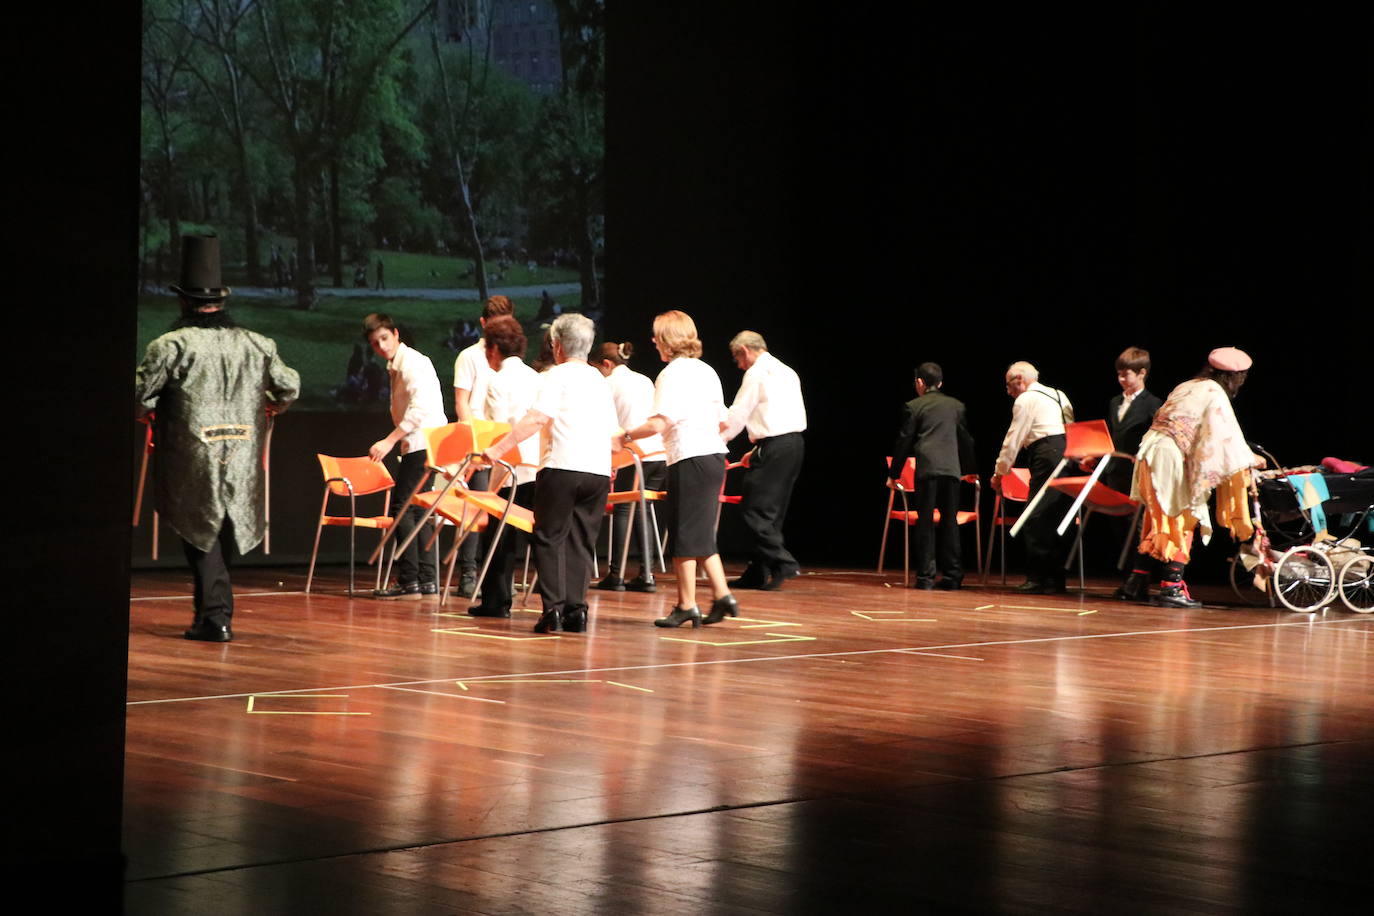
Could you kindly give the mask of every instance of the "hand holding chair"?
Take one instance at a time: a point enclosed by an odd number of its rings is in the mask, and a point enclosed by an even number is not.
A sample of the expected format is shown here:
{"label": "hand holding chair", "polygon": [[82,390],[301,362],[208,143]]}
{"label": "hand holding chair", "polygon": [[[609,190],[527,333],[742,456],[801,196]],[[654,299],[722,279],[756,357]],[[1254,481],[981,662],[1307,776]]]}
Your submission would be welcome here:
{"label": "hand holding chair", "polygon": [[[910,543],[910,529],[919,519],[919,512],[910,507],[910,495],[916,491],[915,466],[915,457],[908,457],[905,462],[900,476],[889,483],[889,497],[886,511],[877,570],[881,573],[884,567],[886,545],[892,520],[904,522],[904,563],[903,586],[909,585]],[[971,521],[975,523],[975,542],[979,570],[982,566],[981,512],[981,482],[977,474],[969,474],[958,478],[963,483],[973,486],[973,509],[957,511],[956,524],[962,526]],[[894,511],[894,503],[899,493],[902,500],[902,508]],[[940,511],[935,509],[932,522],[938,524],[940,520]],[[890,468],[892,459],[889,455],[886,460]]]}

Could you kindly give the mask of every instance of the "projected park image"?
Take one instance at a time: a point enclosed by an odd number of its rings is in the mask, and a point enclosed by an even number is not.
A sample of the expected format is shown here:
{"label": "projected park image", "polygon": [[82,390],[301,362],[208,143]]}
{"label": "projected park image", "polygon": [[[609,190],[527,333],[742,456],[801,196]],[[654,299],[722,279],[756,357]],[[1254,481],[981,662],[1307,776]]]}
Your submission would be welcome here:
{"label": "projected park image", "polygon": [[603,309],[604,159],[603,4],[597,0],[374,0],[358,4],[320,0],[144,0],[138,353],[175,320],[179,305],[167,286],[178,281],[181,235],[219,235],[234,321],[275,339],[286,362],[301,372],[303,391],[297,410],[387,409],[386,372],[358,335],[362,316],[377,310],[393,315],[409,343],[432,358],[447,389],[454,355],[481,334],[476,319],[488,295],[510,296],[536,355],[545,324],[562,311],[582,311],[599,320]]}

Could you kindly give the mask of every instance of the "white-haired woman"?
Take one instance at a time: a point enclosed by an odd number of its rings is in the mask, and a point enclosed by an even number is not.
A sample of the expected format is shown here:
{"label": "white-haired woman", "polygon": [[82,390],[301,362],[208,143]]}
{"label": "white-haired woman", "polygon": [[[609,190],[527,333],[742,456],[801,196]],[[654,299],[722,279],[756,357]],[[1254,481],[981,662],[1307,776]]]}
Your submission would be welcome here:
{"label": "white-haired woman", "polygon": [[535,481],[533,551],[544,612],[533,630],[540,633],[558,631],[583,632],[589,620],[586,593],[592,570],[595,537],[603,513],[611,477],[609,441],[619,428],[610,389],[601,373],[586,362],[595,332],[592,320],[574,312],[557,317],[550,329],[555,364],[546,372],[532,409],[515,424],[510,434],[487,450],[488,460],[503,454],[515,443],[548,428],[549,450]]}

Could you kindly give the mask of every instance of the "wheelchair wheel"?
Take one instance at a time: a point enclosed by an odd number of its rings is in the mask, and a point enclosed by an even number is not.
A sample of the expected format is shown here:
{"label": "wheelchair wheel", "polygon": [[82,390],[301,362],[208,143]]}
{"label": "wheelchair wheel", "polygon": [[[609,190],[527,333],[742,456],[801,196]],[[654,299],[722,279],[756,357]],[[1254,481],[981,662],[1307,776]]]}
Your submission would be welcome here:
{"label": "wheelchair wheel", "polygon": [[1366,556],[1354,556],[1344,563],[1340,571],[1338,582],[1341,599],[1348,608],[1358,613],[1374,613],[1374,557]]}
{"label": "wheelchair wheel", "polygon": [[1273,607],[1277,603],[1271,590],[1261,590],[1255,587],[1253,580],[1253,571],[1247,571],[1238,556],[1230,560],[1229,578],[1232,590],[1239,600],[1249,605],[1266,605]]}
{"label": "wheelchair wheel", "polygon": [[1335,574],[1330,561],[1322,551],[1309,546],[1298,546],[1286,551],[1276,563],[1272,587],[1280,602],[1289,609],[1298,612],[1314,612],[1331,600],[1336,586]]}

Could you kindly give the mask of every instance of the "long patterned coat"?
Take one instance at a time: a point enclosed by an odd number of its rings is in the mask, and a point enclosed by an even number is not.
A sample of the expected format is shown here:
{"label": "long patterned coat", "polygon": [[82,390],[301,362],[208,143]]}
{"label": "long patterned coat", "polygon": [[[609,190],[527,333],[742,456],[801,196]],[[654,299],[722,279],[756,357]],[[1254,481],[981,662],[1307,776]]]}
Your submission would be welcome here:
{"label": "long patterned coat", "polygon": [[299,374],[283,363],[272,340],[247,329],[183,327],[153,339],[136,374],[136,406],[141,414],[155,409],[155,499],[158,510],[181,538],[203,552],[212,548],[226,516],[233,521],[236,544],[240,553],[248,552],[262,540],[265,528],[262,458],[268,402],[282,409],[299,396]]}

